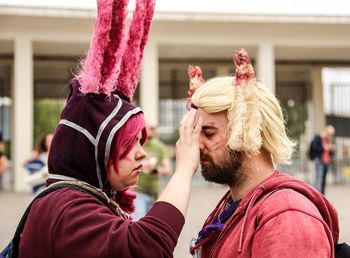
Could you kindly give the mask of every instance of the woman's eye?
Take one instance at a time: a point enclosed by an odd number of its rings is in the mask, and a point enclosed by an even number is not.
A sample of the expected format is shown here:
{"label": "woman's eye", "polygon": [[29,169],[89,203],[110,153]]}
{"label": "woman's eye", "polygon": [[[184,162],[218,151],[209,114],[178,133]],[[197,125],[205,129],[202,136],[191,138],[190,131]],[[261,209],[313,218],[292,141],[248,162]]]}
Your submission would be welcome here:
{"label": "woman's eye", "polygon": [[143,141],[142,137],[138,137],[135,139],[135,143],[140,144],[141,146],[142,139]]}

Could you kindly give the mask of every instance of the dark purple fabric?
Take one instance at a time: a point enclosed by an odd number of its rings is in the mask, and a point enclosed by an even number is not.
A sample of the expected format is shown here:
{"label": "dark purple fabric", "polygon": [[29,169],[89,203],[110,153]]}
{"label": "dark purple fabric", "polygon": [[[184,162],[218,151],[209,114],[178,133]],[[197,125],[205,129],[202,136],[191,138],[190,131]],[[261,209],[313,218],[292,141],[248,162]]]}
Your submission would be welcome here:
{"label": "dark purple fabric", "polygon": [[30,212],[20,241],[19,258],[56,258],[79,257],[85,258],[104,257],[142,258],[147,257],[172,257],[181,230],[184,224],[184,218],[180,211],[170,204],[163,202],[156,202],[146,216],[137,222],[126,220],[117,215],[92,195],[72,189],[67,188],[56,191],[34,202]]}
{"label": "dark purple fabric", "polygon": [[205,227],[199,232],[196,244],[205,239],[210,235],[215,232],[223,230],[225,225],[224,224],[231,216],[237,208],[240,202],[240,200],[230,204],[225,211],[224,211],[210,224]]}
{"label": "dark purple fabric", "polygon": [[[66,104],[61,114],[61,118],[72,122],[84,128],[95,138],[102,123],[111,113],[120,101],[122,101],[122,106],[117,114],[108,124],[102,134],[101,139],[98,145],[98,161],[101,171],[101,177],[104,184],[104,191],[109,189],[104,161],[104,157],[107,138],[111,130],[121,119],[127,112],[137,107],[127,101],[119,99],[114,96],[108,97],[103,94],[84,94],[79,91],[80,84],[76,79],[70,83],[71,91]],[[55,131],[50,150],[48,164],[50,173],[73,177],[85,181],[94,186],[100,188],[97,175],[97,171],[95,157],[95,147],[84,134],[66,125],[58,125]]]}

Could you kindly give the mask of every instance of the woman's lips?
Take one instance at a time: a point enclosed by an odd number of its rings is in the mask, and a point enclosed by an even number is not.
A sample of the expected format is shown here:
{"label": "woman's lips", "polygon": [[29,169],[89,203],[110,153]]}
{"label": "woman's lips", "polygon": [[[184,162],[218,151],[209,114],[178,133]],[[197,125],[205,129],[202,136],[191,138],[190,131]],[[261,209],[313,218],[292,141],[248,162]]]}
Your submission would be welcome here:
{"label": "woman's lips", "polygon": [[133,170],[134,171],[137,173],[141,173],[142,171],[142,165],[140,165]]}

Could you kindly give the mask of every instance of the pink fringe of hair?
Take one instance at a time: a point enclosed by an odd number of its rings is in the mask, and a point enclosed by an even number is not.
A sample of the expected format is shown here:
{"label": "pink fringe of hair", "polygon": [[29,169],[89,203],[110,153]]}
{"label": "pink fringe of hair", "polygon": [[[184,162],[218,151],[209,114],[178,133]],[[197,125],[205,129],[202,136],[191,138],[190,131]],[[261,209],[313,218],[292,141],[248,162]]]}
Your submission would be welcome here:
{"label": "pink fringe of hair", "polygon": [[129,31],[129,37],[126,36],[126,25],[128,0],[98,0],[98,13],[94,28],[93,38],[86,59],[82,61],[82,68],[80,73],[77,77],[81,85],[81,93],[94,93],[98,94],[102,93],[109,95],[117,90],[127,98],[131,99],[135,91],[139,81],[139,77],[144,48],[148,39],[151,21],[153,16],[155,4],[154,0],[137,0],[136,7]]}
{"label": "pink fringe of hair", "polygon": [[129,213],[133,213],[134,212],[136,207],[135,208],[134,201],[136,197],[136,194],[128,189],[117,193],[116,197],[116,201],[120,206],[123,210]]}

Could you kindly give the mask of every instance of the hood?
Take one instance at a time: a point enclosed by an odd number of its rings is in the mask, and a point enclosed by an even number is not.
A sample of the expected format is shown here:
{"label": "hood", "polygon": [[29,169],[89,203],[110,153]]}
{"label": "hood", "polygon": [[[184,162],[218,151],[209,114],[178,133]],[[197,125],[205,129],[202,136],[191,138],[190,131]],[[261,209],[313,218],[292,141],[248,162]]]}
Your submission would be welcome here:
{"label": "hood", "polygon": [[59,124],[55,131],[50,150],[48,161],[49,173],[53,174],[71,177],[84,181],[102,190],[109,190],[110,186],[107,179],[106,167],[108,161],[113,139],[119,128],[133,115],[143,111],[137,107],[115,94],[109,96],[102,94],[98,94],[90,93],[86,94],[79,92],[80,85],[78,80],[73,80],[70,84],[71,91],[61,115]]}
{"label": "hood", "polygon": [[[338,242],[339,236],[339,226],[338,215],[336,210],[332,204],[328,200],[325,196],[320,193],[314,188],[308,184],[304,182],[279,171],[275,171],[273,175],[266,179],[258,186],[247,195],[241,202],[240,206],[244,207],[245,211],[242,227],[240,230],[240,239],[239,243],[238,252],[241,252],[244,239],[245,228],[250,209],[254,204],[257,201],[264,198],[266,199],[273,193],[279,190],[284,189],[291,189],[303,195],[314,204],[320,213],[324,222],[328,227],[332,236],[332,238],[328,235],[329,239],[333,239],[333,243],[330,243],[332,247],[336,243]],[[225,197],[229,198],[230,193]]]}
{"label": "hood", "polygon": [[303,195],[315,205],[320,213],[324,221],[328,226],[332,234],[334,242],[337,243],[339,236],[339,227],[338,214],[335,208],[325,196],[318,192],[315,188],[308,184],[300,180],[286,174],[276,171],[274,175],[263,182],[254,192],[255,192],[260,188],[262,192],[258,195],[261,197],[278,190],[286,188],[291,189]]}

